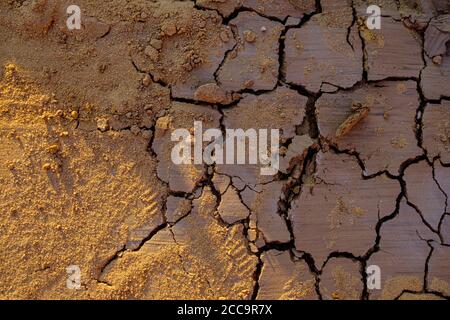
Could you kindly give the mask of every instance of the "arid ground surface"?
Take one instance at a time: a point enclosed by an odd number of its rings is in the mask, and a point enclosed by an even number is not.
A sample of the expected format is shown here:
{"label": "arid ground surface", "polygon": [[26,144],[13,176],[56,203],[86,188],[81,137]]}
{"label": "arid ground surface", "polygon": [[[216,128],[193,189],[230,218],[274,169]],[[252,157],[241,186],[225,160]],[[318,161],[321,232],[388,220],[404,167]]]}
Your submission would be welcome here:
{"label": "arid ground surface", "polygon": [[[0,0],[0,299],[450,299],[450,2],[446,0],[351,1],[333,0],[207,0],[185,1],[159,0]],[[192,128],[196,120],[208,128],[281,129],[281,163],[278,175],[262,176],[257,165],[175,165],[171,160],[171,132],[178,128]],[[367,6],[373,2],[382,8],[381,30],[369,30],[365,23]],[[66,8],[73,3],[81,8],[82,30],[68,30]],[[67,266],[78,265],[81,271],[81,289],[67,289]],[[381,289],[368,289],[366,267],[376,265],[381,269]]]}

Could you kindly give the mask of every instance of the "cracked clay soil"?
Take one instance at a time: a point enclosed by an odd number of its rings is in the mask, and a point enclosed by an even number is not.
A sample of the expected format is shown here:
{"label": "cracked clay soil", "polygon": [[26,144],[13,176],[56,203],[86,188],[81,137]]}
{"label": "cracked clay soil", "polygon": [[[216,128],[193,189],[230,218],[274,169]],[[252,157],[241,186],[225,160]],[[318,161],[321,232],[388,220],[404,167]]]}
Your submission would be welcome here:
{"label": "cracked clay soil", "polygon": [[[85,0],[2,0],[0,10],[0,299],[450,299],[450,1],[446,0],[115,0],[107,1]],[[171,132],[178,128],[192,128],[195,121],[202,121],[204,129],[280,129],[280,171],[274,176],[260,175],[259,165],[175,165],[171,160]],[[365,23],[368,5],[377,3],[382,9],[381,30],[369,30]],[[68,30],[66,8],[73,3],[82,9],[82,30]],[[68,290],[66,267],[77,264],[81,271],[81,289]],[[381,267],[381,290],[372,290],[367,284],[367,266]]]}

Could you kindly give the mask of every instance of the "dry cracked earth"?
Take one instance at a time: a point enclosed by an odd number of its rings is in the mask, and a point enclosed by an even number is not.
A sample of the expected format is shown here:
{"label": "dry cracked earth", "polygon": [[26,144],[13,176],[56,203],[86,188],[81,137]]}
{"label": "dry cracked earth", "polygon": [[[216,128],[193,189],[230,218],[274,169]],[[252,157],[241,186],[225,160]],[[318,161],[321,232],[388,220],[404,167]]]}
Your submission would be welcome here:
{"label": "dry cracked earth", "polygon": [[[93,0],[1,0],[0,13],[0,299],[450,299],[450,2],[446,0],[381,0],[377,1],[307,0],[115,0],[104,2]],[[205,128],[265,128],[281,130],[281,165],[275,176],[261,176],[257,165],[174,165],[170,158],[172,129],[193,127],[194,120],[203,121]],[[381,30],[369,30],[365,23],[367,6],[374,3],[382,7]],[[66,8],[73,3],[82,9],[82,30],[68,30]],[[81,289],[72,291],[66,287],[68,265],[81,267]],[[366,268],[372,265],[381,267],[381,290],[368,289]]]}

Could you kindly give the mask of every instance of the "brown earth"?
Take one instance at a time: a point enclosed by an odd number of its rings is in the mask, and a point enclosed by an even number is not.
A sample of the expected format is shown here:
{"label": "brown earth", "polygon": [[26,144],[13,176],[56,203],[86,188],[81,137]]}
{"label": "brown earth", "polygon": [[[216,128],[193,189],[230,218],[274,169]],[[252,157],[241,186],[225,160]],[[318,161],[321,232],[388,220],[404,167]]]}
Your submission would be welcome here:
{"label": "brown earth", "polygon": [[[318,0],[195,0],[117,0],[107,1],[5,0],[0,2],[0,295],[4,299],[450,299],[450,86],[450,4],[444,0]],[[171,132],[178,128],[192,129],[195,121],[202,121],[205,128],[281,129],[280,172],[273,176],[260,176],[258,165],[176,165],[171,162]],[[379,4],[383,14],[381,30],[369,30],[364,23],[368,4]],[[82,9],[82,30],[68,30],[66,8],[73,3]],[[375,264],[381,268],[382,290],[368,289],[366,267]],[[81,271],[81,289],[67,289],[67,266],[78,265]]]}

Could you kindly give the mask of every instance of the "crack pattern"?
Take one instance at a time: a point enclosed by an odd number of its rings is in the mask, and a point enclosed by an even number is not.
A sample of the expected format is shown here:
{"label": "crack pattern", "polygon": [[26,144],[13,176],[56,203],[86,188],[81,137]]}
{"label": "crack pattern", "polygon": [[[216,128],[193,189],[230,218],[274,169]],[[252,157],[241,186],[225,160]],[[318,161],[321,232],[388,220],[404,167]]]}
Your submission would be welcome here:
{"label": "crack pattern", "polygon": [[[77,75],[87,72],[84,65],[97,64],[100,82],[82,84],[80,90],[53,68],[38,72],[19,51],[28,51],[13,41],[0,62],[6,66],[1,85],[9,95],[0,102],[0,134],[11,141],[13,134],[22,138],[22,146],[45,148],[20,133],[11,134],[7,121],[22,125],[20,117],[26,117],[26,106],[35,105],[44,110],[45,127],[32,121],[34,134],[55,140],[46,155],[49,184],[67,201],[73,201],[74,213],[79,203],[61,190],[67,189],[86,201],[96,214],[101,215],[95,199],[85,196],[97,188],[114,200],[124,195],[129,203],[107,202],[113,214],[111,221],[101,218],[102,238],[97,241],[105,244],[92,260],[82,261],[89,269],[80,297],[95,289],[108,298],[174,298],[178,297],[260,299],[404,299],[409,297],[450,298],[449,275],[444,266],[449,256],[450,129],[448,83],[450,60],[447,53],[430,45],[449,34],[439,28],[448,22],[440,11],[418,13],[398,2],[382,16],[382,30],[367,29],[363,1],[311,0],[298,7],[289,1],[233,0],[228,2],[200,0],[140,5],[130,4],[129,11],[114,19],[87,4],[89,23],[77,37],[62,32],[54,3],[41,9],[42,21],[31,15],[36,30],[12,28],[29,36],[42,32],[49,38],[43,42],[56,52],[80,51],[68,58]],[[170,159],[172,129],[191,128],[195,119],[224,133],[230,128],[281,128],[281,170],[273,177],[265,179],[255,174],[259,168],[243,166],[205,165],[173,166]],[[99,177],[108,186],[92,184],[84,190],[86,172],[70,175],[76,164],[66,158],[79,143],[100,144],[110,141],[104,148],[91,147],[95,157],[106,159]],[[379,264],[383,275],[382,291],[370,289],[367,266]],[[25,64],[39,89],[32,89],[6,58]],[[49,258],[47,263],[32,266],[38,276],[55,273],[60,259]],[[63,103],[39,98],[39,90],[55,91]],[[20,185],[24,174],[10,162],[12,184]],[[30,291],[24,283],[16,289],[5,289],[6,296]],[[88,167],[97,165],[85,152],[79,160]],[[369,114],[354,121],[354,114],[365,107]],[[8,218],[15,222],[21,208],[14,208]],[[28,153],[31,164],[43,153]],[[351,123],[343,135],[336,134],[339,127]],[[127,188],[127,173],[137,191]],[[17,6],[32,13],[32,8],[20,2]],[[61,142],[63,132],[72,137],[68,142]],[[175,286],[181,290],[169,293],[164,290]],[[1,24],[15,26],[10,17]],[[158,269],[168,267],[167,275],[161,275]],[[94,233],[79,226],[87,237]],[[19,18],[16,7],[7,8]],[[192,291],[180,283],[192,283]],[[109,182],[119,176],[119,185]],[[11,198],[0,199],[11,206]],[[10,106],[20,106],[16,114]],[[107,242],[108,232],[115,235]],[[145,291],[135,283],[144,283]],[[439,78],[443,85],[430,80]],[[48,182],[39,180],[41,188]],[[97,90],[106,94],[100,98]]]}

